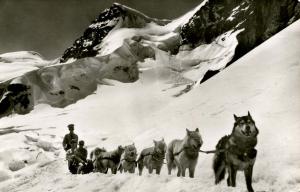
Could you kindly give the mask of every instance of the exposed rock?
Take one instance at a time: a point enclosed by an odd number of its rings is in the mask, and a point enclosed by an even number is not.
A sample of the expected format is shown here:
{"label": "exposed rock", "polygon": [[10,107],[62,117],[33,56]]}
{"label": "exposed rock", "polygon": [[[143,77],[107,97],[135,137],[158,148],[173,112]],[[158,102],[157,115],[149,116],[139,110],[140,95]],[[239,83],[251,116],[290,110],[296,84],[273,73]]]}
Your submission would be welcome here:
{"label": "exposed rock", "polygon": [[9,169],[12,171],[17,171],[24,168],[25,166],[25,162],[20,160],[15,160],[11,161],[8,165]]}
{"label": "exposed rock", "polygon": [[236,60],[284,28],[296,20],[300,18],[300,3],[296,0],[272,0],[274,1],[266,0],[209,0],[190,20],[187,24],[182,27],[181,34],[183,40],[182,44],[190,44],[194,46],[205,43],[210,43],[219,35],[231,30],[246,29],[237,36],[238,41],[238,45],[236,48],[235,55],[230,63]]}

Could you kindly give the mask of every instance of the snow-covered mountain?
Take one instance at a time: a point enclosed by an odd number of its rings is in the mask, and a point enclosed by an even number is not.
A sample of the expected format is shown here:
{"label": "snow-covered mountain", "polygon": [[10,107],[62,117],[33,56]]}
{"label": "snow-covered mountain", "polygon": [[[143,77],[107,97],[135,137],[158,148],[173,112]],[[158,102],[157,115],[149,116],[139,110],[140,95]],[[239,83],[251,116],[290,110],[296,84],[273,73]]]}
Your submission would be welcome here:
{"label": "snow-covered mountain", "polygon": [[223,135],[231,133],[234,121],[233,114],[240,116],[250,111],[260,132],[258,136],[258,156],[254,167],[253,184],[255,191],[296,192],[300,190],[299,139],[300,131],[300,89],[299,85],[300,79],[300,21],[297,21],[231,65],[222,72],[183,96],[170,99],[169,92],[159,92],[164,85],[162,81],[148,82],[146,77],[133,83],[122,83],[114,80],[115,87],[100,85],[95,94],[89,96],[85,99],[64,108],[52,108],[47,105],[38,105],[29,115],[13,115],[1,119],[0,138],[0,191],[11,192],[56,191],[101,191],[108,192],[112,191],[175,192],[187,191],[192,192],[200,191],[215,192],[226,191],[235,192],[246,191],[243,174],[237,173],[237,188],[228,188],[225,181],[216,186],[211,165],[213,159],[212,155],[200,154],[194,179],[186,178],[178,178],[174,175],[168,177],[165,165],[160,176],[155,175],[121,174],[114,175],[93,173],[88,175],[71,175],[68,171],[63,150],[61,146],[62,138],[67,131],[66,125],[71,122],[75,124],[75,132],[85,141],[89,152],[97,146],[106,148],[110,150],[120,145],[127,145],[135,142],[139,152],[145,147],[153,146],[153,139],[160,139],[164,137],[167,143],[176,138],[184,138],[186,128],[193,129],[199,127],[204,143],[201,149],[208,150],[213,149],[217,142]]}
{"label": "snow-covered mountain", "polygon": [[[32,52],[23,52],[9,53],[0,55],[0,65],[1,71],[6,71],[5,76],[1,76],[0,82],[1,110],[0,117],[15,113],[24,114],[30,112],[38,103],[45,103],[55,107],[65,107],[95,92],[98,84],[103,85],[111,84],[110,80],[115,80],[125,83],[130,83],[138,81],[149,83],[159,81],[164,84],[161,90],[168,92],[170,96],[179,96],[187,92],[212,76],[273,35],[299,18],[300,14],[300,3],[296,0],[275,1],[241,0],[230,1],[220,0],[205,0],[197,7],[179,18],[172,20],[164,20],[151,18],[136,10],[116,3],[101,13],[75,42],[72,46],[65,51],[61,58],[51,61],[45,61]],[[11,84],[19,84],[20,89],[10,88]]]}

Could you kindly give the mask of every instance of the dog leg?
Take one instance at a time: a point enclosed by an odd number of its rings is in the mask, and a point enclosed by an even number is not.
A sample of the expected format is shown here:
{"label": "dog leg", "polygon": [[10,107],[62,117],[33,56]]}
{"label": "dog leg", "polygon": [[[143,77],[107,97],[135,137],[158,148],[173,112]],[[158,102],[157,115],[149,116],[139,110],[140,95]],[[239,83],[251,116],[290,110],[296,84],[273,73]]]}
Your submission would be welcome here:
{"label": "dog leg", "polygon": [[182,175],[181,173],[182,177],[185,177],[186,169],[186,167],[183,167],[181,171]]}
{"label": "dog leg", "polygon": [[116,174],[118,170],[118,167],[119,165],[112,162],[111,163],[111,170],[112,174]]}
{"label": "dog leg", "polygon": [[150,165],[148,168],[149,175],[150,174],[154,173],[153,172],[153,167]]}
{"label": "dog leg", "polygon": [[194,178],[194,176],[195,168],[191,168],[190,166],[189,171],[189,176],[190,178]]}
{"label": "dog leg", "polygon": [[228,165],[230,166],[227,166],[228,173],[227,184],[228,186],[232,186],[232,176],[233,172],[232,165]]}
{"label": "dog leg", "polygon": [[156,174],[159,175],[160,175],[161,167],[157,167],[156,170]]}
{"label": "dog leg", "polygon": [[178,169],[177,173],[177,177],[180,177],[181,176],[182,168],[182,167],[178,159],[174,159],[174,162],[175,164]]}
{"label": "dog leg", "polygon": [[141,177],[142,173],[144,166],[144,165],[142,161],[144,160],[140,160],[138,163],[139,174]]}
{"label": "dog leg", "polygon": [[231,174],[232,178],[231,179],[232,183],[232,187],[236,187],[236,180],[237,170],[236,169],[232,167],[232,176]]}
{"label": "dog leg", "polygon": [[111,169],[112,173],[112,174],[116,174],[117,172],[117,168],[115,167]]}
{"label": "dog leg", "polygon": [[254,165],[250,166],[246,169],[244,171],[246,183],[248,191],[249,192],[254,192],[252,185],[252,176],[253,170],[253,166]]}
{"label": "dog leg", "polygon": [[169,175],[171,175],[171,172],[173,167],[173,163],[171,162],[167,162],[168,174]]}
{"label": "dog leg", "polygon": [[105,174],[109,173],[108,172],[108,168],[105,168],[107,169],[102,172]]}
{"label": "dog leg", "polygon": [[182,169],[180,165],[176,167],[178,167],[177,177],[180,177],[181,175]]}
{"label": "dog leg", "polygon": [[135,165],[132,165],[130,169],[128,169],[128,172],[131,173],[135,173]]}
{"label": "dog leg", "polygon": [[141,177],[143,169],[143,168],[139,169],[139,174]]}

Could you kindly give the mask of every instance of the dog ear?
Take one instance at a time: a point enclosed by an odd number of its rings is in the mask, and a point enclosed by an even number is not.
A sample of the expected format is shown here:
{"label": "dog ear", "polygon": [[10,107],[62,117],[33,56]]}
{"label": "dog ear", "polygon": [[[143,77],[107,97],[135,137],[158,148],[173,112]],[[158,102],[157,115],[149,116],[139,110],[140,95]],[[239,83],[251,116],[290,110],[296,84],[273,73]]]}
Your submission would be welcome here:
{"label": "dog ear", "polygon": [[164,142],[164,138],[163,137],[161,141]]}
{"label": "dog ear", "polygon": [[195,128],[197,129],[194,131],[199,132],[199,128]]}
{"label": "dog ear", "polygon": [[238,119],[238,118],[234,113],[234,118],[236,122]]}
{"label": "dog ear", "polygon": [[190,135],[190,130],[186,128],[187,135]]}
{"label": "dog ear", "polygon": [[156,146],[157,142],[157,141],[153,140],[153,141]]}
{"label": "dog ear", "polygon": [[252,119],[252,117],[249,111],[248,112],[248,118]]}

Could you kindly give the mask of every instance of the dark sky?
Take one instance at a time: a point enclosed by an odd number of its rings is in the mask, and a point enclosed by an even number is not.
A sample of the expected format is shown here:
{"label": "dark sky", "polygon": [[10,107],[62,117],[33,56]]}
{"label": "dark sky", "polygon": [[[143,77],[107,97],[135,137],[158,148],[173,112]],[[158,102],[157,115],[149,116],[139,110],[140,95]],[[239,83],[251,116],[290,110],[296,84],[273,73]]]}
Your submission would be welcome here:
{"label": "dark sky", "polygon": [[199,0],[113,0],[27,0],[0,0],[0,54],[5,52],[25,50],[31,50],[39,52],[47,59],[52,59],[61,56],[65,49],[71,45],[75,39],[79,37],[94,18],[103,10],[108,7],[114,2],[118,2],[139,10],[151,17],[162,18],[175,18],[190,10],[202,2]]}

